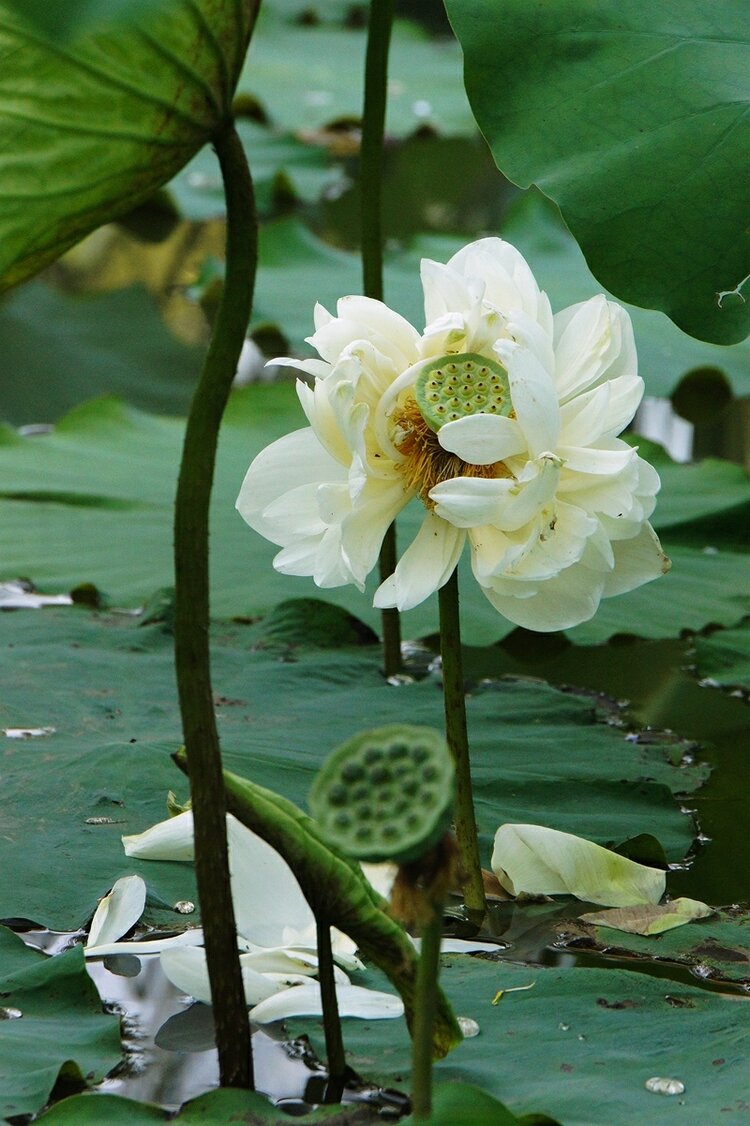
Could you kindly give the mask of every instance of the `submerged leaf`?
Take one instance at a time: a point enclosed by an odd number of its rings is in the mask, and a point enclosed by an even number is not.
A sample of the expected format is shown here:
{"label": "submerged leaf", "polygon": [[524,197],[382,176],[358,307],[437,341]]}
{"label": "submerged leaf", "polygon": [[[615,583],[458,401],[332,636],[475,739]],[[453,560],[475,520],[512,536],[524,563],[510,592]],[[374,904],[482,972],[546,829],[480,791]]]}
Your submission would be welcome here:
{"label": "submerged leaf", "polygon": [[569,894],[583,900],[613,906],[623,906],[658,902],[665,890],[666,878],[663,871],[638,864],[592,842],[573,835],[537,825],[504,824],[496,833],[491,865],[502,886],[515,895],[546,895]]}
{"label": "submerged leaf", "polygon": [[713,909],[702,902],[686,898],[679,898],[665,904],[648,904],[617,908],[601,912],[592,912],[580,916],[580,921],[641,935],[654,935],[683,925],[696,919],[705,918],[713,914]]}

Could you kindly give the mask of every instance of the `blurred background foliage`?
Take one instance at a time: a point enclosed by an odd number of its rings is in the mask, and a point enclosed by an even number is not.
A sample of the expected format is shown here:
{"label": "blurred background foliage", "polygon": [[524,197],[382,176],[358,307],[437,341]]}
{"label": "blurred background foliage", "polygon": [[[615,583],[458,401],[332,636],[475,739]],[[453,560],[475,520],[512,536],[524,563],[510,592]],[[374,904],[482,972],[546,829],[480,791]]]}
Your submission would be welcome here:
{"label": "blurred background foliage", "polygon": [[[88,397],[111,392],[144,409],[183,415],[195,382],[221,267],[224,205],[218,163],[207,145],[165,188],[115,224],[100,228],[37,278],[0,298],[0,418],[15,425],[51,423]],[[301,0],[266,0],[234,101],[241,134],[255,179],[262,222],[260,271],[251,334],[264,356],[307,354],[315,299],[331,306],[340,295],[362,289],[357,255],[360,187],[357,180],[366,5],[346,2],[306,3]],[[536,191],[522,192],[502,177],[474,122],[463,87],[461,53],[439,5],[414,1],[397,5],[390,70],[385,167],[384,227],[387,234],[386,300],[419,325],[422,305],[413,269],[421,256],[443,258],[480,233],[503,233],[525,253],[557,308],[601,290],[553,205]],[[686,432],[681,420],[696,428],[694,449],[746,461],[750,386],[750,343],[722,347],[690,339],[660,313],[632,308],[647,395],[671,399],[678,421],[665,405],[658,413],[661,439]],[[259,375],[257,356],[244,374]],[[654,411],[640,420],[648,433]]]}

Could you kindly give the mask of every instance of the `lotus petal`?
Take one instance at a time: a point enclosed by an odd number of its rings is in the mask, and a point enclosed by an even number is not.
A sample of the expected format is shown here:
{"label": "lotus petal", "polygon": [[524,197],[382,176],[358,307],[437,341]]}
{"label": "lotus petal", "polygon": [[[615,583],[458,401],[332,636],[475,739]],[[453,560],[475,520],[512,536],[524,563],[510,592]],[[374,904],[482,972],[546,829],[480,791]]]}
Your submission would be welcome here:
{"label": "lotus petal", "polygon": [[143,913],[146,897],[146,884],[140,876],[132,875],[117,880],[111,891],[100,901],[93,917],[86,946],[89,954],[97,947],[117,940],[137,923]]}
{"label": "lotus petal", "polygon": [[[266,1023],[294,1016],[322,1016],[320,989],[318,985],[308,984],[286,990],[259,1003],[250,1012],[250,1019],[257,1023]],[[337,987],[336,993],[340,1015],[368,1019],[382,1019],[402,1016],[404,1011],[403,1003],[397,995],[350,985]]]}
{"label": "lotus petal", "polygon": [[583,838],[538,825],[504,824],[496,832],[491,866],[502,886],[513,895],[546,895],[569,894],[586,901],[619,907],[658,902],[664,892],[666,881],[664,871],[639,864]]}

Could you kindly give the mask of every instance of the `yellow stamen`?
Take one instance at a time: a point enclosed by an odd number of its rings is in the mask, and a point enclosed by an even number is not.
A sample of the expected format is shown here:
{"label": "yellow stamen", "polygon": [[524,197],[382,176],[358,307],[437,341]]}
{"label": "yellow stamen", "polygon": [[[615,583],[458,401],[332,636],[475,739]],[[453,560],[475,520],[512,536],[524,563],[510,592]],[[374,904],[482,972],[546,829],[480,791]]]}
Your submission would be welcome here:
{"label": "yellow stamen", "polygon": [[441,447],[437,434],[426,422],[415,399],[408,397],[394,418],[394,444],[405,459],[400,468],[408,488],[414,489],[427,508],[434,508],[434,503],[429,497],[430,490],[441,482],[460,476],[490,479],[513,476],[502,461],[484,465],[475,465],[464,461]]}

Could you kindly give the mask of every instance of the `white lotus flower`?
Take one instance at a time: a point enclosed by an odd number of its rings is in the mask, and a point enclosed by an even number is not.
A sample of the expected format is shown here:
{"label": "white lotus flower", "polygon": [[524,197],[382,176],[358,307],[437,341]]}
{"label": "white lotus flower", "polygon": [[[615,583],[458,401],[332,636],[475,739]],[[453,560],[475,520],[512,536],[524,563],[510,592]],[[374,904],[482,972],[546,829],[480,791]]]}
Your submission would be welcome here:
{"label": "white lotus flower", "polygon": [[[316,922],[291,869],[274,849],[235,818],[227,814],[229,864],[244,990],[252,1021],[261,1023],[292,1015],[313,1015],[321,1013],[319,984],[309,981],[318,971]],[[114,942],[138,921],[145,901],[145,886],[138,876],[121,879],[96,913],[109,919],[106,931],[98,930],[95,944],[90,941],[85,953],[90,957],[121,953],[159,953],[164,974],[180,990],[198,1000],[210,1004],[211,992],[201,929],[193,929],[172,938],[131,942]],[[402,1016],[404,1006],[398,996],[353,986],[344,970],[363,970],[352,939],[332,927],[331,938],[336,984],[342,1014],[369,1018]],[[157,824],[140,834],[122,838],[127,856],[158,860],[193,860],[193,815],[191,810]],[[294,989],[284,1002],[268,1003],[276,994]],[[123,904],[115,913],[113,905]]]}
{"label": "white lotus flower", "polygon": [[521,254],[500,238],[485,238],[462,249],[445,265],[424,259],[422,269],[427,327],[422,335],[381,302],[353,295],[338,301],[336,318],[317,305],[312,343],[322,359],[272,361],[300,368],[313,378],[312,386],[299,380],[296,388],[309,425],[269,445],[251,463],[236,504],[249,525],[282,548],[273,563],[281,573],[310,576],[323,588],[352,583],[362,590],[389,524],[414,497],[427,509],[420,529],[392,575],[375,593],[376,606],[409,609],[447,582],[468,540],[474,575],[491,604],[510,621],[540,631],[568,628],[592,617],[602,597],[626,592],[664,573],[670,566],[648,521],[659,485],[657,473],[617,436],[632,418],[643,394],[630,319],[622,308],[601,295],[554,315]]}

